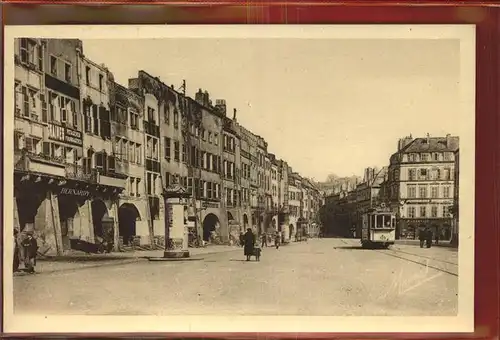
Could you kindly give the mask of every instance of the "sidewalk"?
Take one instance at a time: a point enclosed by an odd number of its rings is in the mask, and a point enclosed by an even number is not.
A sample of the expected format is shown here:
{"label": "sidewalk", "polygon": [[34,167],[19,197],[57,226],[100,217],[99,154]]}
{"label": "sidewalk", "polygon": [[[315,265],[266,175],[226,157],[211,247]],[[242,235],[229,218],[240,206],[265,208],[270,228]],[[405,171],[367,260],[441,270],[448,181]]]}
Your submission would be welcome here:
{"label": "sidewalk", "polygon": [[[148,250],[144,251],[114,252],[107,254],[87,254],[82,252],[76,251],[70,254],[61,256],[48,256],[37,259],[36,271],[43,274],[56,272],[89,268],[110,266],[138,262],[150,257],[163,257],[163,250]],[[203,248],[189,248],[190,257],[199,257],[205,255],[221,253],[242,250],[240,246],[210,245]],[[21,272],[22,273],[15,273],[15,276],[24,276],[29,274]]]}
{"label": "sidewalk", "polygon": [[[398,245],[411,245],[418,246],[420,245],[420,241],[418,240],[413,240],[409,239],[411,240],[395,240],[395,244]],[[432,246],[452,248],[458,248],[451,245],[449,241],[443,241],[436,245],[434,241],[433,239]]]}

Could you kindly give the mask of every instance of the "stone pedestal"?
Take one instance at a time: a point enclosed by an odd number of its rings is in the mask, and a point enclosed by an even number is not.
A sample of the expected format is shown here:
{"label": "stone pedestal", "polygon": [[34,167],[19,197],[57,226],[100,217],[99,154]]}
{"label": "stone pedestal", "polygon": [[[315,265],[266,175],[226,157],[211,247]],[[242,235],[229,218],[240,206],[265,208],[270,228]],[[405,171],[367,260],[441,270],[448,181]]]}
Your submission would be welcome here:
{"label": "stone pedestal", "polygon": [[167,198],[165,204],[165,234],[168,238],[166,236],[166,245],[164,253],[164,258],[185,258],[189,257],[188,242],[188,232],[187,227],[184,222],[184,205],[181,199],[177,198]]}

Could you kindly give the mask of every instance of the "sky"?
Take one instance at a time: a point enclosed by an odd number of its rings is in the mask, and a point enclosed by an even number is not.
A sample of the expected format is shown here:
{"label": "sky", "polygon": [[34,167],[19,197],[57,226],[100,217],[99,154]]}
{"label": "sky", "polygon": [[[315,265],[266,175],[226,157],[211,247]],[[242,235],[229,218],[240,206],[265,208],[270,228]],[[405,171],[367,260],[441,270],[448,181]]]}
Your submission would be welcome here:
{"label": "sky", "polygon": [[233,108],[237,108],[237,120],[244,126],[267,140],[269,152],[286,161],[294,170],[307,177],[322,181],[331,173],[341,176],[363,175],[363,168],[388,165],[390,155],[397,151],[398,139],[411,134],[415,137],[432,136],[458,135],[461,130],[456,114],[460,108],[460,49],[459,40],[366,39],[262,39],[171,38],[167,39],[115,40],[83,40],[84,55],[97,63],[104,63],[114,75],[116,81],[126,86],[129,78],[136,77],[139,70],[143,70],[161,79],[164,83],[178,87],[186,80],[187,94],[193,97],[199,88],[208,91],[213,102],[217,99],[226,99],[228,115],[232,116]]}

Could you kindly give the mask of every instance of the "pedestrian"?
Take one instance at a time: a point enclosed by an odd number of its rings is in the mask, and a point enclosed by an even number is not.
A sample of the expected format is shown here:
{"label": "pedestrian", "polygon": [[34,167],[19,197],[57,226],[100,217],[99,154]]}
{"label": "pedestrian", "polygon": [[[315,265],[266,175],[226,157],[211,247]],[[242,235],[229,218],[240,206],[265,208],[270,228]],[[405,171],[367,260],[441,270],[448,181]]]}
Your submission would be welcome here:
{"label": "pedestrian", "polygon": [[435,244],[438,245],[439,243],[439,236],[438,232],[436,232],[435,237]]}
{"label": "pedestrian", "polygon": [[432,244],[433,233],[432,232],[430,229],[431,228],[426,228],[426,246],[427,248],[431,248]]}
{"label": "pedestrian", "polygon": [[275,245],[276,249],[279,249],[281,239],[279,231],[277,234],[276,232],[275,239]]}
{"label": "pedestrian", "polygon": [[16,229],[14,229],[14,238],[13,236],[14,245],[13,270],[14,272],[18,272],[19,271],[20,261],[20,249],[18,243],[18,230]]}
{"label": "pedestrian", "polygon": [[250,257],[253,255],[255,243],[255,236],[252,231],[252,229],[248,228],[244,236],[244,254],[248,260],[246,261],[250,261]]}
{"label": "pedestrian", "polygon": [[427,237],[426,234],[426,230],[424,229],[420,229],[419,232],[419,238],[420,244],[420,248],[423,248]]}
{"label": "pedestrian", "polygon": [[267,236],[265,232],[262,236],[262,243],[261,247],[263,248],[264,246],[267,247]]}
{"label": "pedestrian", "polygon": [[24,253],[25,257],[24,256],[25,268],[26,266],[28,272],[30,273],[34,273],[35,271],[37,251],[38,251],[38,247],[36,239],[33,237],[33,233],[28,231],[27,236],[24,240],[23,239],[22,245],[24,249]]}

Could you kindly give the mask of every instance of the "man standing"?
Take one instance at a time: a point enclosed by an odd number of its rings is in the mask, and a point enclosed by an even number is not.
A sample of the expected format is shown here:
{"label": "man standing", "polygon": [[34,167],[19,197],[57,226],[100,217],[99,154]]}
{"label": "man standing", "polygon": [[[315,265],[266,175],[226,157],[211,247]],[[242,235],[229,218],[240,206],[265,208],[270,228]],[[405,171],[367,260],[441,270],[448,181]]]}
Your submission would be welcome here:
{"label": "man standing", "polygon": [[263,233],[262,238],[262,243],[261,247],[264,248],[262,247],[267,247],[267,234],[265,233]]}
{"label": "man standing", "polygon": [[28,232],[27,234],[27,238],[22,242],[22,245],[24,249],[25,259],[24,257],[25,266],[30,274],[35,272],[34,268],[36,265],[36,259],[38,248],[37,242],[35,238],[34,239],[33,234],[32,232]]}
{"label": "man standing", "polygon": [[20,261],[20,251],[18,243],[18,230],[16,229],[14,229],[14,238],[13,236],[14,245],[13,270],[14,272],[18,272],[19,271]]}
{"label": "man standing", "polygon": [[424,246],[424,244],[426,240],[426,230],[424,229],[420,229],[419,232],[419,238],[420,244],[420,248],[423,248]]}

